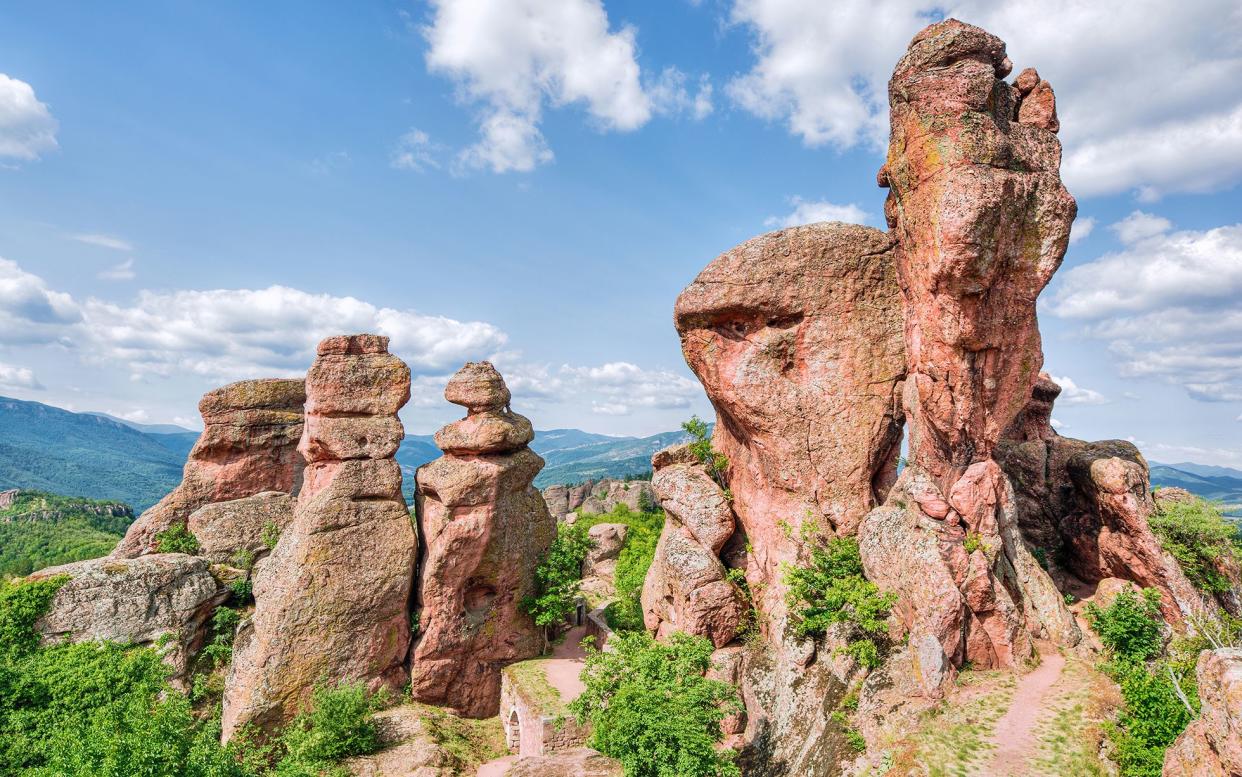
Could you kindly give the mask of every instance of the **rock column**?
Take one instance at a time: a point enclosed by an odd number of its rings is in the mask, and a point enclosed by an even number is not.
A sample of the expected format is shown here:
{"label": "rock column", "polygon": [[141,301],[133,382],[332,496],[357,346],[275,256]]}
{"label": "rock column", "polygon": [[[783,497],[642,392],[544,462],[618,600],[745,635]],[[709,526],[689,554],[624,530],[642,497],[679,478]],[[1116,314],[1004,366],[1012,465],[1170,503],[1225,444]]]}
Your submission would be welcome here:
{"label": "rock column", "polygon": [[410,399],[409,367],[387,351],[388,337],[357,335],[324,339],[306,379],[306,422],[299,448],[308,464],[292,522],[284,531],[271,555],[258,565],[254,580],[255,614],[239,633],[225,695],[223,725],[226,739],[247,723],[268,731],[297,714],[317,682],[362,682],[372,691],[382,688],[399,691],[408,679],[406,664],[410,639],[409,604],[417,541],[401,492],[401,471],[393,458],[404,435],[397,411]]}
{"label": "rock column", "polygon": [[445,399],[468,409],[466,418],[443,427],[434,438],[446,455],[418,469],[416,502],[424,548],[417,599],[419,634],[412,656],[411,693],[416,700],[451,707],[469,717],[487,717],[499,713],[500,670],[506,664],[538,656],[543,648],[543,634],[520,608],[521,600],[534,592],[534,572],[555,537],[556,526],[540,493],[531,484],[545,462],[526,446],[534,437],[529,420],[508,410],[511,394],[492,364],[468,363],[447,383]]}

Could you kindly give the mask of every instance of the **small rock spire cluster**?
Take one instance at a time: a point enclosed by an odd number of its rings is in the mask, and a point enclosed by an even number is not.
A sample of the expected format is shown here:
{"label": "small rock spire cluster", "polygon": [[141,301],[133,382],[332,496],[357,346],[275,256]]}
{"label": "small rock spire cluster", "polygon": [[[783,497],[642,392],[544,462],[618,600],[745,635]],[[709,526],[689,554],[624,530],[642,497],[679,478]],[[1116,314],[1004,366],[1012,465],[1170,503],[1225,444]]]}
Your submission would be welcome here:
{"label": "small rock spire cluster", "polygon": [[260,562],[254,577],[255,613],[239,632],[225,692],[223,726],[226,739],[248,723],[269,730],[293,717],[304,706],[316,682],[362,682],[372,691],[385,688],[398,693],[408,678],[407,657],[410,638],[409,602],[417,550],[415,532],[401,493],[402,475],[394,458],[404,434],[397,412],[410,397],[410,369],[388,351],[388,337],[373,335],[330,337],[319,344],[317,357],[306,378],[306,422],[298,449],[308,465],[291,524],[284,530],[270,556]]}
{"label": "small rock spire cluster", "polygon": [[467,416],[442,428],[434,437],[444,456],[418,469],[416,503],[424,550],[417,589],[418,637],[412,654],[411,695],[418,701],[451,707],[472,718],[498,714],[502,666],[539,655],[545,646],[540,630],[520,608],[521,599],[534,593],[534,572],[555,537],[556,525],[533,481],[545,462],[526,446],[534,437],[529,420],[508,410],[511,394],[499,372],[488,362],[467,363],[447,384],[444,398],[467,409]]}

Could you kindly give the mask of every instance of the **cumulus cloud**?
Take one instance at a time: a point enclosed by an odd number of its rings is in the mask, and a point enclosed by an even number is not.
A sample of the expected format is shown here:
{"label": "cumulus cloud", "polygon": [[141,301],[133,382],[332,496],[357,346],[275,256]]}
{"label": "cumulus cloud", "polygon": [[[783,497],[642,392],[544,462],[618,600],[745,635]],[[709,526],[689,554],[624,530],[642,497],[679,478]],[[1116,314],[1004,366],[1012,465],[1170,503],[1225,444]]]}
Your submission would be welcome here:
{"label": "cumulus cloud", "polygon": [[1096,224],[1095,218],[1091,217],[1085,218],[1077,218],[1073,224],[1069,242],[1073,244],[1089,236],[1093,231]]}
{"label": "cumulus cloud", "polygon": [[122,238],[116,236],[104,234],[93,233],[91,234],[81,234],[69,236],[72,240],[86,244],[118,251],[127,252],[133,250],[133,245],[128,241]]}
{"label": "cumulus cloud", "polygon": [[855,204],[837,204],[824,200],[805,200],[797,195],[788,200],[793,207],[792,211],[784,216],[773,216],[764,220],[765,226],[772,228],[784,228],[826,221],[840,221],[850,223],[864,224],[871,218],[869,214]]}
{"label": "cumulus cloud", "polygon": [[699,77],[696,90],[692,95],[687,85],[687,75],[676,67],[667,67],[655,81],[647,85],[647,92],[651,101],[653,112],[665,115],[687,115],[696,120],[701,120],[713,113],[714,105],[712,100],[713,88],[709,75],[704,74]]}
{"label": "cumulus cloud", "polygon": [[1242,179],[1242,82],[1242,13],[1233,0],[1212,0],[1154,9],[1151,4],[1112,0],[1089,3],[1066,0],[1031,3],[1018,0],[964,0],[946,5],[928,0],[733,0],[729,19],[750,32],[755,63],[727,85],[727,92],[737,105],[763,118],[782,122],[808,145],[847,148],[861,143],[880,148],[887,132],[887,79],[913,34],[930,21],[949,15],[981,26],[1005,39],[1017,68],[1035,66],[1056,88],[1065,152],[1064,173],[1072,192],[1089,195],[1138,190],[1148,201],[1168,192],[1203,191],[1227,186]]}
{"label": "cumulus cloud", "polygon": [[1165,218],[1137,211],[1111,227],[1124,247],[1063,273],[1047,307],[1056,315],[1084,323],[1084,334],[1105,341],[1118,359],[1122,376],[1160,378],[1183,386],[1192,397],[1206,401],[1242,401],[1242,311],[1236,304],[1242,292],[1242,223],[1201,231],[1175,231]]}
{"label": "cumulus cloud", "polygon": [[507,382],[515,397],[533,403],[559,403],[578,398],[590,399],[593,413],[615,416],[629,415],[636,410],[687,408],[703,392],[699,384],[683,375],[666,370],[644,368],[629,362],[618,361],[595,366],[578,366],[563,364],[559,368],[515,362],[503,366]]}
{"label": "cumulus cloud", "polygon": [[1068,376],[1059,377],[1055,376],[1050,376],[1054,382],[1061,386],[1062,391],[1058,398],[1058,404],[1065,405],[1091,405],[1106,404],[1109,400],[1099,392],[1091,389],[1079,386]]}
{"label": "cumulus cloud", "polygon": [[413,128],[401,137],[392,153],[390,163],[394,169],[422,172],[430,168],[436,168],[440,167],[439,157],[443,150],[439,144],[434,143],[426,132]]}
{"label": "cumulus cloud", "polygon": [[132,280],[136,274],[134,270],[134,260],[130,258],[99,273],[98,278],[105,280]]}
{"label": "cumulus cloud", "polygon": [[33,161],[39,159],[41,154],[58,148],[56,134],[58,126],[47,105],[38,100],[32,87],[25,82],[0,73],[0,157],[24,161]]}
{"label": "cumulus cloud", "polygon": [[32,371],[28,368],[15,366],[0,361],[0,387],[39,390],[45,387],[39,382]]}
{"label": "cumulus cloud", "polygon": [[460,161],[468,167],[485,168],[495,172],[527,171],[554,158],[539,128],[544,108],[580,104],[602,129],[626,131],[638,128],[650,119],[654,106],[642,86],[633,28],[626,27],[613,31],[601,0],[432,0],[432,21],[421,30],[429,45],[426,57],[428,69],[454,79],[463,102],[479,106],[481,140],[461,153]]}
{"label": "cumulus cloud", "polygon": [[265,289],[142,291],[131,304],[90,298],[80,301],[67,294],[50,290],[42,280],[10,261],[0,260],[0,343],[58,342],[75,349],[85,361],[122,365],[136,378],[193,374],[220,381],[268,375],[298,375],[311,363],[318,340],[342,332],[376,332],[391,337],[394,350],[418,374],[439,374],[469,359],[485,358],[504,346],[507,335],[486,322],[463,322],[445,317],[376,306],[355,298],[312,293],[277,285]]}

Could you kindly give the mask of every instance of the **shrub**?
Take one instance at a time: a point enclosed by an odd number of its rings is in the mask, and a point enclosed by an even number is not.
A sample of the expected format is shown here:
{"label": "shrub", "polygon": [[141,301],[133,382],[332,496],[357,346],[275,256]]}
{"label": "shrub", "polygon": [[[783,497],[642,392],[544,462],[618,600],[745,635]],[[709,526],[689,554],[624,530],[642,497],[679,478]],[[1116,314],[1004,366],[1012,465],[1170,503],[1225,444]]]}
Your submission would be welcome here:
{"label": "shrub", "polygon": [[629,631],[644,629],[640,597],[647,573],[654,558],[655,549],[666,517],[662,511],[638,513],[628,512],[623,515],[618,514],[608,515],[581,514],[575,524],[587,529],[599,523],[623,523],[628,527],[625,543],[618,557],[614,573],[616,599],[606,607],[604,614],[610,628],[616,631]]}
{"label": "shrub", "polygon": [[261,540],[264,545],[269,551],[274,549],[282,532],[275,522],[269,520],[264,525],[261,531]]}
{"label": "shrub", "polygon": [[274,771],[278,775],[317,775],[340,759],[373,752],[379,748],[378,731],[372,715],[375,709],[376,699],[368,696],[363,685],[343,683],[334,688],[319,686],[313,692],[311,709],[297,716],[282,733],[279,743],[285,752]]}
{"label": "shrub", "polygon": [[192,555],[198,552],[199,545],[197,540],[184,524],[175,523],[155,535],[157,553],[183,553]]}
{"label": "shrub", "polygon": [[844,537],[830,539],[827,544],[812,548],[810,567],[787,567],[784,579],[788,587],[787,600],[793,613],[795,629],[799,635],[813,637],[822,636],[833,624],[848,623],[863,637],[850,642],[845,650],[864,666],[875,667],[879,662],[879,648],[875,640],[887,633],[886,619],[897,598],[896,594],[881,592],[875,584],[864,578],[857,539]]}
{"label": "shrub", "polygon": [[682,429],[691,437],[690,448],[691,453],[705,465],[709,473],[723,489],[726,485],[725,474],[729,464],[727,457],[712,448],[710,436],[710,430],[707,424],[696,415],[682,424]]}
{"label": "shrub", "polygon": [[1176,558],[1189,579],[1200,590],[1211,593],[1222,593],[1231,590],[1231,582],[1217,570],[1217,560],[1223,557],[1235,557],[1239,541],[1239,531],[1236,525],[1225,519],[1217,507],[1201,499],[1196,499],[1192,502],[1172,502],[1161,505],[1159,510],[1149,518],[1149,524],[1167,551]]}
{"label": "shrub", "polygon": [[545,644],[551,629],[564,622],[573,613],[581,582],[581,566],[592,544],[585,527],[575,524],[561,524],[558,528],[557,536],[535,572],[536,591],[534,595],[526,597],[520,603],[523,610],[533,617],[536,624],[544,629]]}
{"label": "shrub", "polygon": [[610,653],[589,649],[582,677],[586,690],[569,707],[579,721],[589,721],[592,727],[591,747],[622,762],[627,777],[730,777],[741,774],[733,761],[733,751],[717,749],[722,737],[721,720],[740,706],[733,688],[726,683],[705,678],[713,648],[709,640],[680,633],[673,634],[668,644],[657,643],[645,632],[616,633],[609,641]]}
{"label": "shrub", "polygon": [[1119,659],[1131,661],[1143,661],[1155,657],[1162,649],[1163,624],[1159,614],[1160,594],[1154,589],[1144,589],[1141,596],[1126,588],[1119,593],[1108,607],[1102,609],[1093,602],[1087,604],[1086,611],[1087,619],[1105,646]]}
{"label": "shrub", "polygon": [[[1139,662],[1118,659],[1105,667],[1120,686],[1124,705],[1116,723],[1108,732],[1115,746],[1115,756],[1122,777],[1161,777],[1166,750],[1187,726],[1193,716],[1174,691],[1174,677],[1158,665],[1154,671]],[[1195,699],[1195,690],[1191,681],[1188,696]]]}

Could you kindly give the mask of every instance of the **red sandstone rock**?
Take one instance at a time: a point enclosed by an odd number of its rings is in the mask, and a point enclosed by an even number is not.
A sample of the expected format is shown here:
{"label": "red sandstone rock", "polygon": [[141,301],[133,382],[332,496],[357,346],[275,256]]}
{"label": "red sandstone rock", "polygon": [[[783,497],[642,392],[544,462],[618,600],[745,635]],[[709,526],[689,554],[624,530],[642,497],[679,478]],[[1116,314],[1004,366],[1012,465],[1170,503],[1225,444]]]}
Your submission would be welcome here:
{"label": "red sandstone rock", "polygon": [[289,494],[281,492],[264,492],[254,496],[241,499],[207,504],[191,514],[188,520],[188,527],[199,543],[198,554],[219,563],[234,563],[239,553],[248,554],[254,559],[269,552],[264,535],[269,531],[279,536],[292,520],[294,501]]}
{"label": "red sandstone rock", "polygon": [[[712,445],[729,458],[727,481],[734,497],[733,508],[755,551],[746,574],[777,634],[782,630],[785,606],[781,564],[798,559],[804,522],[811,533],[853,534],[860,520],[892,484],[899,449],[901,412],[896,398],[904,370],[899,294],[891,255],[892,239],[877,230],[855,225],[825,223],[792,228],[754,238],[716,258],[677,299],[675,321],[687,362],[703,384],[718,414]],[[667,454],[658,454],[652,465],[663,470]],[[782,524],[794,526],[792,537]]]}
{"label": "red sandstone rock", "polygon": [[303,380],[272,380],[236,382],[206,394],[198,405],[204,421],[204,430],[189,455],[180,485],[135,521],[113,553],[114,557],[129,558],[157,551],[154,537],[174,524],[185,525],[190,515],[203,505],[248,497],[266,491],[293,492],[299,484],[304,463],[295,448],[302,432],[305,392]]}
{"label": "red sandstone rock", "polygon": [[985,31],[952,19],[927,27],[915,37],[890,80],[891,136],[886,170],[891,192],[885,209],[898,240],[897,263],[903,292],[909,377],[905,385],[905,410],[911,422],[909,461],[927,470],[943,490],[949,488],[970,464],[984,460],[1028,399],[1042,363],[1035,300],[1062,261],[1077,206],[1059,179],[1060,147],[1054,135],[1041,127],[1012,122],[1014,91],[997,76],[1008,67],[1003,42]]}
{"label": "red sandstone rock", "polygon": [[1236,777],[1242,774],[1242,648],[1224,648],[1200,653],[1196,671],[1201,710],[1199,718],[1191,723],[1166,753],[1163,771],[1164,777]]}
{"label": "red sandstone rock", "polygon": [[[506,410],[511,395],[500,376],[488,362],[468,364],[447,383],[445,398],[468,407],[467,422],[482,416],[511,426],[510,430],[487,439],[507,442],[472,447],[469,454],[450,453],[418,469],[416,497],[420,530],[426,548],[418,587],[419,635],[413,651],[410,689],[415,700],[452,707],[468,717],[488,717],[499,712],[500,670],[506,664],[535,657],[543,650],[543,636],[530,618],[519,609],[521,600],[535,591],[533,573],[555,536],[555,524],[539,492],[530,485],[544,461],[524,444],[514,450],[512,441],[522,438],[530,422]],[[458,438],[459,421],[436,434],[437,443]]]}
{"label": "red sandstone rock", "polygon": [[399,690],[407,680],[406,660],[410,635],[408,607],[417,543],[401,493],[401,474],[389,444],[344,444],[342,440],[376,440],[371,434],[337,436],[331,420],[348,418],[369,429],[401,429],[395,414],[409,396],[409,370],[400,360],[386,352],[387,338],[369,335],[325,339],[306,381],[308,419],[299,448],[309,462],[292,520],[269,557],[260,562],[253,577],[256,607],[252,620],[239,631],[225,691],[223,725],[225,740],[248,723],[269,731],[301,710],[317,681],[361,682],[371,689]]}

